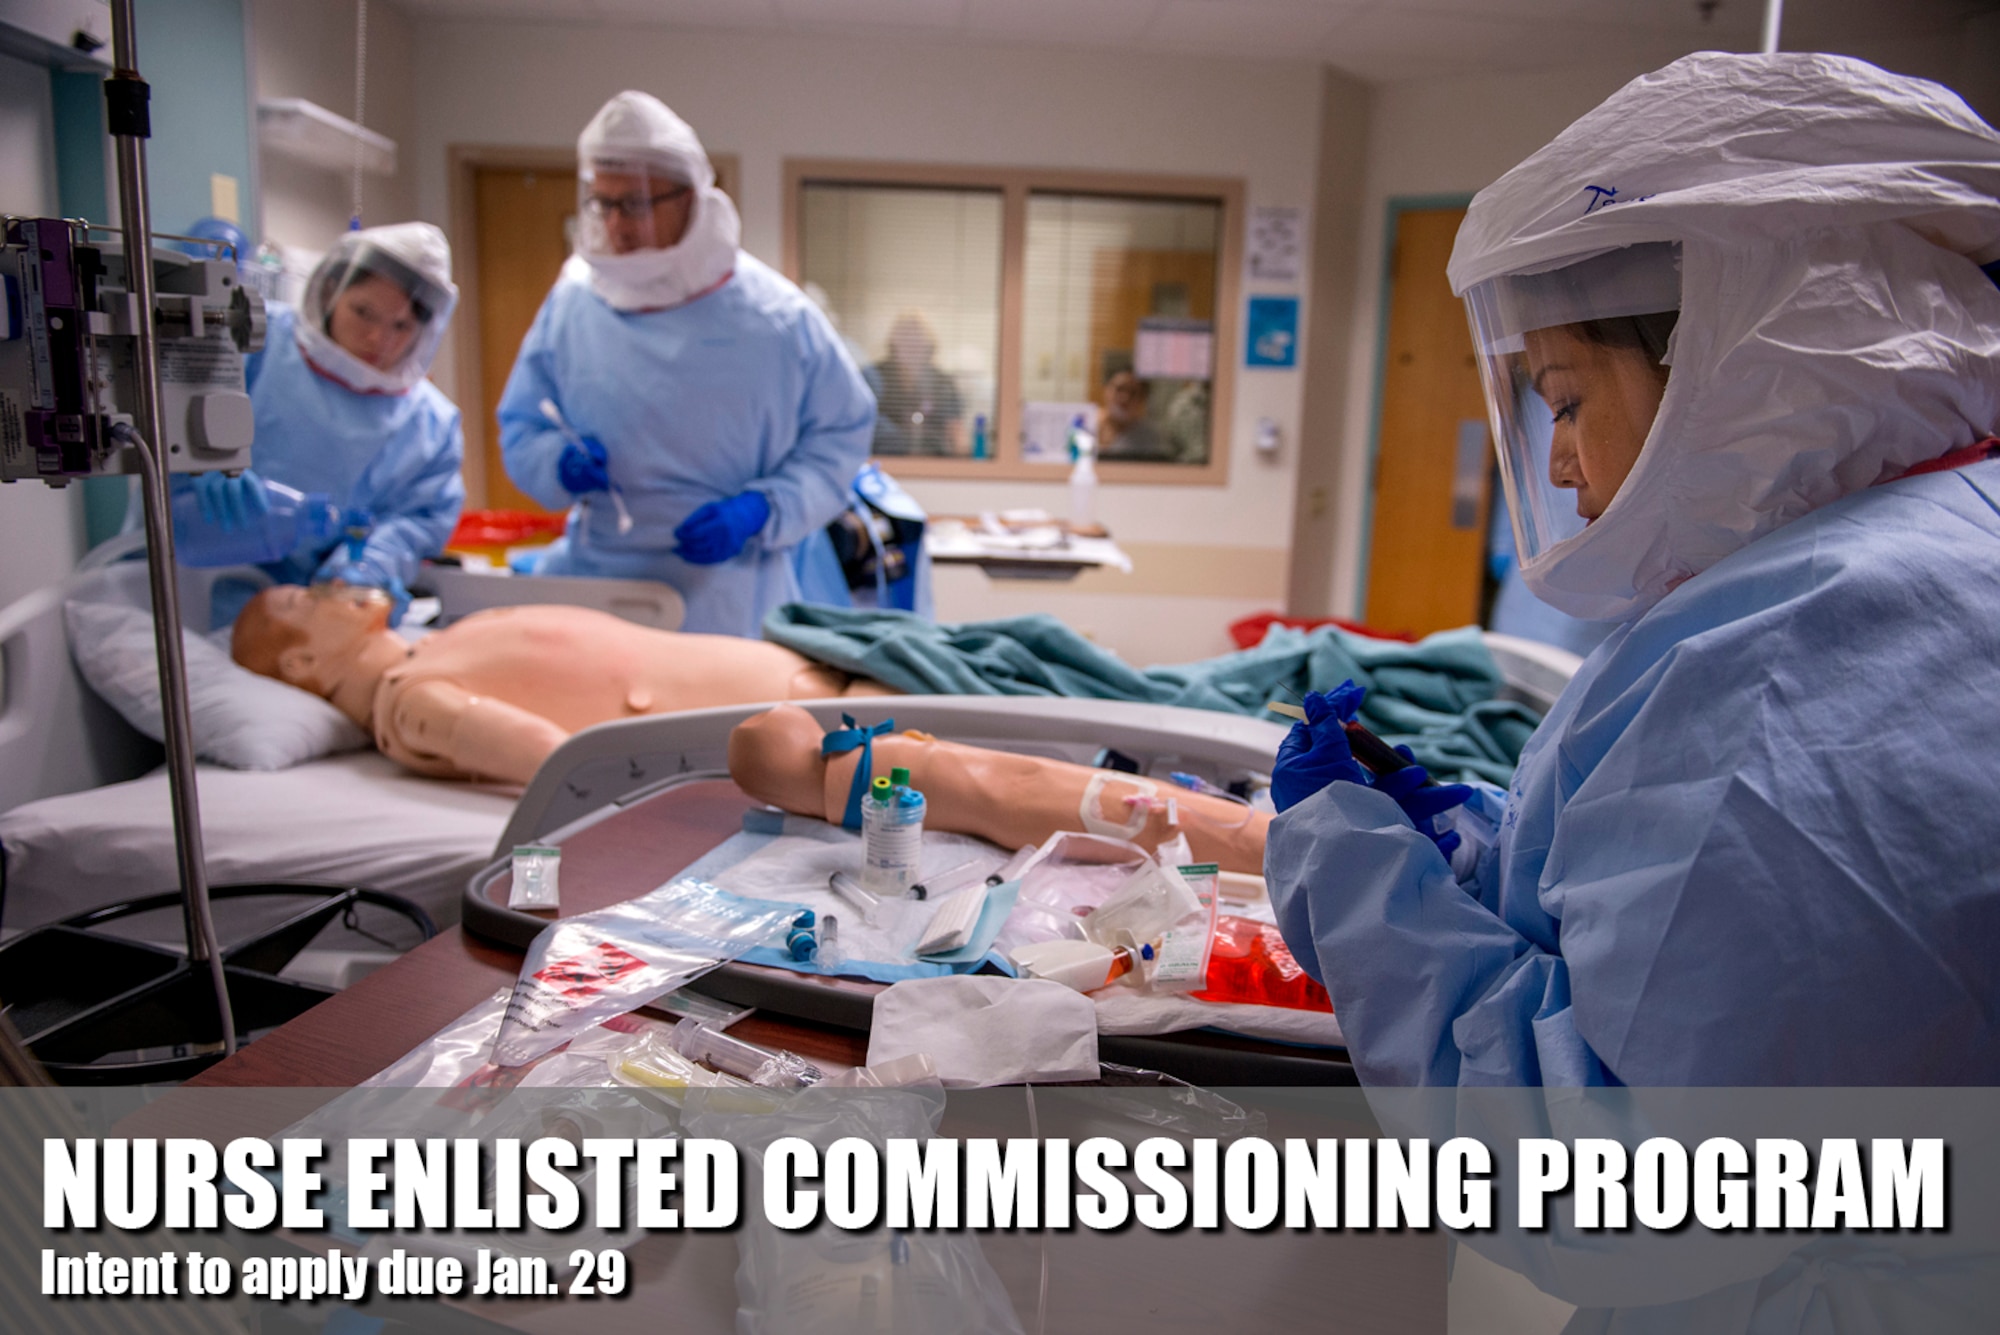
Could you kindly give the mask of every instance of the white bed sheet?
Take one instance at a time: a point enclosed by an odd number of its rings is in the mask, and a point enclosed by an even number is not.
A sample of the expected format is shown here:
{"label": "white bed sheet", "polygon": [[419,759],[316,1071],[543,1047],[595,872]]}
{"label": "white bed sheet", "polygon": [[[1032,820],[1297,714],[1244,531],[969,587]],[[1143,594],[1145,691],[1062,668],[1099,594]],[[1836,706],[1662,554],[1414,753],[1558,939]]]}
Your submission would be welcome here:
{"label": "white bed sheet", "polygon": [[[206,865],[213,884],[262,881],[363,886],[404,896],[423,906],[441,927],[458,921],[462,887],[490,858],[516,800],[517,790],[418,777],[372,751],[327,757],[277,772],[246,772],[204,765],[197,768]],[[5,858],[4,927],[15,930],[38,926],[96,906],[175,888],[177,884],[167,776],[162,769],[137,780],[36,801],[0,815],[0,846]]]}

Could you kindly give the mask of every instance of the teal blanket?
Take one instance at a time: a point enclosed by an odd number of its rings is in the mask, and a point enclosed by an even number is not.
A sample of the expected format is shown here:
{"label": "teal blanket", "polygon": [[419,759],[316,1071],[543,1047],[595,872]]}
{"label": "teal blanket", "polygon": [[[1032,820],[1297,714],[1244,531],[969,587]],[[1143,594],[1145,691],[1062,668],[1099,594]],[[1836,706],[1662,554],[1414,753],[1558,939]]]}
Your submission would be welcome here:
{"label": "teal blanket", "polygon": [[950,625],[933,623],[911,613],[793,603],[774,609],[764,624],[764,637],[847,673],[871,677],[905,694],[1038,695],[1119,700],[1206,709],[1282,722],[1264,706],[1273,698],[1296,703],[1307,690],[1328,690],[1349,678],[1368,688],[1360,720],[1392,743],[1404,744],[1440,780],[1483,779],[1504,787],[1539,716],[1521,704],[1495,699],[1502,678],[1476,627],[1440,632],[1414,644],[1372,639],[1327,626],[1307,633],[1276,625],[1258,648],[1182,665],[1135,669],[1046,614]]}

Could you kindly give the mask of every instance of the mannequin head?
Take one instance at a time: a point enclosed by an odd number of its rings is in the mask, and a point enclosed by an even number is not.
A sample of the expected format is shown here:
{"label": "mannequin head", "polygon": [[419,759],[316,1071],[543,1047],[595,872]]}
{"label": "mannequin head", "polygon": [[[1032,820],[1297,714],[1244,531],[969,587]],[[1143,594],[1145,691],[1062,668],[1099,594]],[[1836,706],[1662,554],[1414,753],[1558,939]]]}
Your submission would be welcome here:
{"label": "mannequin head", "polygon": [[386,631],[391,602],[381,590],[336,582],[314,586],[280,585],[264,590],[249,602],[236,622],[232,638],[232,656],[240,666],[330,699],[366,641]]}

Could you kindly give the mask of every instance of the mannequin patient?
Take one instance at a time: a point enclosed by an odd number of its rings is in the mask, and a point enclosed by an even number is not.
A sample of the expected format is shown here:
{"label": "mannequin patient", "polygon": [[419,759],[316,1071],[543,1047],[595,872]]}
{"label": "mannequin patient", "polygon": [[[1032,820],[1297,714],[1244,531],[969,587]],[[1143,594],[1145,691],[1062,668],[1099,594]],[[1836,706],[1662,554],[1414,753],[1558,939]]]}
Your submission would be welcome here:
{"label": "mannequin patient", "polygon": [[667,632],[639,626],[598,611],[564,606],[524,606],[479,612],[412,643],[387,628],[391,602],[380,590],[336,584],[270,587],[250,602],[235,624],[231,651],[239,665],[324,697],[369,732],[385,755],[422,774],[524,783],[569,734],[597,724],[648,714],[769,701],[893,694],[879,683],[827,668],[779,645],[729,636]]}
{"label": "mannequin patient", "polygon": [[[1270,816],[1226,799],[1198,794],[1150,779],[1050,759],[952,743],[915,731],[873,739],[870,779],[907,767],[913,784],[926,795],[926,827],[978,836],[1007,849],[1042,843],[1058,831],[1085,829],[1127,839],[1150,852],[1184,832],[1196,862],[1217,862],[1224,870],[1260,874]],[[805,709],[782,705],[741,722],[731,733],[728,759],[731,776],[748,795],[786,810],[839,823],[844,815],[861,751],[821,756],[822,728]]]}

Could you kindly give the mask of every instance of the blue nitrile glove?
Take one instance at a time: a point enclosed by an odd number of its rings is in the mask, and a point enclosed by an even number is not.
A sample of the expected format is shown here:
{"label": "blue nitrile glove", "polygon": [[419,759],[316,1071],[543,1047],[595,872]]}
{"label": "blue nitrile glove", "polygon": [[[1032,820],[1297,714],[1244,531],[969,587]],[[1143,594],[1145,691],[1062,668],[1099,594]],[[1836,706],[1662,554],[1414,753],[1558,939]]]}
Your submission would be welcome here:
{"label": "blue nitrile glove", "polygon": [[1278,750],[1272,777],[1272,799],[1278,811],[1283,812],[1337,780],[1365,784],[1369,783],[1367,772],[1353,757],[1343,725],[1355,717],[1366,690],[1349,679],[1329,693],[1308,692],[1302,703],[1307,719],[1295,723]]}
{"label": "blue nitrile glove", "polygon": [[220,472],[201,473],[193,478],[192,485],[202,519],[208,525],[226,532],[246,531],[261,524],[269,509],[269,499],[262,480],[255,472],[247,469],[234,479]]}
{"label": "blue nitrile glove", "polygon": [[770,517],[770,503],[761,491],[749,490],[723,500],[702,505],[675,529],[676,551],[683,559],[695,565],[712,565],[731,559],[740,553],[751,537],[763,529]]}
{"label": "blue nitrile glove", "polygon": [[379,589],[388,595],[392,603],[388,624],[392,628],[399,626],[411,603],[411,595],[400,578],[365,556],[357,561],[345,561],[336,565],[329,572],[323,569],[320,579],[337,580],[352,586],[363,586]]}
{"label": "blue nitrile glove", "polygon": [[1395,800],[1419,832],[1430,838],[1447,860],[1462,841],[1455,831],[1437,832],[1434,817],[1468,802],[1474,790],[1465,784],[1444,784],[1427,787],[1429,775],[1423,767],[1414,763],[1413,753],[1408,746],[1396,746],[1396,751],[1411,764],[1390,774],[1373,777],[1373,786]]}
{"label": "blue nitrile glove", "polygon": [[593,438],[581,438],[581,445],[575,439],[566,444],[557,461],[558,480],[567,491],[578,496],[609,489],[610,482],[607,465],[608,456],[603,446]]}

